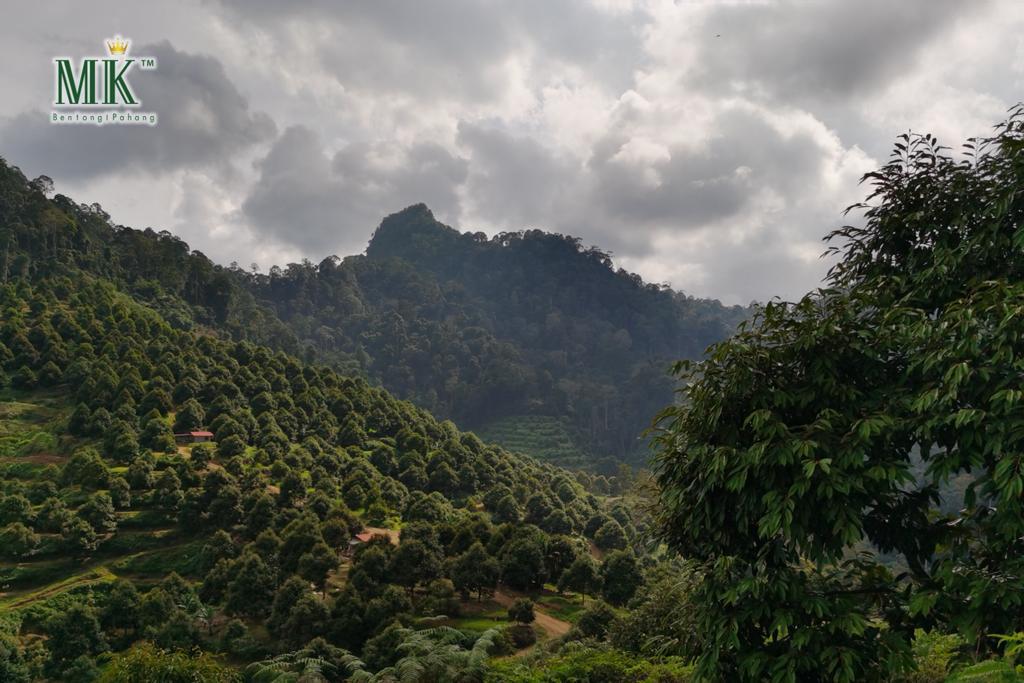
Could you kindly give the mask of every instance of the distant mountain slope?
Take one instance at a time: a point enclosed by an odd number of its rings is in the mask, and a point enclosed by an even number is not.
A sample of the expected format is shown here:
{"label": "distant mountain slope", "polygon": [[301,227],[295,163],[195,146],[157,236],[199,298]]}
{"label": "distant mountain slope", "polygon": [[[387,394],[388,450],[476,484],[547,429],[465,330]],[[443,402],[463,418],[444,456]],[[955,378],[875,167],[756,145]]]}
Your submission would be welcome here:
{"label": "distant mountain slope", "polygon": [[[577,464],[606,458],[637,460],[645,453],[640,436],[655,412],[672,400],[672,383],[665,370],[673,359],[698,357],[707,345],[726,337],[749,311],[689,297],[614,268],[608,254],[581,245],[579,239],[535,230],[494,236],[459,232],[436,221],[426,206],[416,205],[386,218],[375,232],[365,255],[294,264],[262,274],[217,265],[170,233],[113,226],[98,205],[78,205],[62,195],[46,199],[47,180],[28,181],[17,169],[0,163],[0,281],[22,271],[43,271],[71,264],[117,282],[180,327],[202,326],[330,364],[350,374],[361,374],[440,416],[491,434],[516,434],[515,445],[530,445],[531,454]],[[565,424],[557,444],[545,444],[546,432],[534,430],[534,425]]]}
{"label": "distant mountain slope", "polygon": [[[643,281],[638,276],[614,269],[607,253],[581,246],[580,239],[536,230],[487,236],[459,232],[436,221],[426,206],[416,205],[383,219],[363,256],[286,269],[253,279],[257,298],[270,306],[301,338],[313,340],[329,329],[334,345],[357,355],[368,372],[390,389],[440,414],[492,434],[531,430],[538,416],[568,420],[575,450],[590,460],[604,456],[634,459],[644,452],[639,436],[657,410],[672,400],[672,384],[665,371],[673,358],[698,358],[706,346],[729,335],[748,310],[690,297]],[[565,450],[555,444],[538,443],[528,451],[537,455]],[[542,438],[516,439],[517,445]],[[580,460],[567,454],[560,462]]]}

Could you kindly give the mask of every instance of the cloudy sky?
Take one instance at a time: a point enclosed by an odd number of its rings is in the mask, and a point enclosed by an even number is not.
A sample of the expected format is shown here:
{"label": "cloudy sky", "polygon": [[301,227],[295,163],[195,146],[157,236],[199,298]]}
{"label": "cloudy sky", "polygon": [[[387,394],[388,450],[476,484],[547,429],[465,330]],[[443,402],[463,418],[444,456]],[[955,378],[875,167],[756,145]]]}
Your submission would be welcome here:
{"label": "cloudy sky", "polygon": [[[422,200],[441,220],[461,230],[494,232],[535,227],[575,235],[611,251],[619,264],[657,282],[732,303],[797,296],[816,285],[825,270],[820,236],[842,223],[841,210],[864,194],[857,180],[887,157],[894,137],[905,130],[931,131],[956,148],[965,137],[985,134],[1024,93],[1024,9],[1019,3],[947,0],[755,2],[383,0],[368,2],[216,0],[137,3],[96,1],[21,3],[7,8],[0,44],[5,66],[0,73],[0,154],[31,177],[49,174],[60,191],[86,203],[99,202],[119,224],[171,230],[218,262],[269,265],[361,252],[382,216]],[[157,127],[51,125],[55,56],[103,55],[103,40],[117,34],[131,40],[131,54],[158,57],[157,71],[133,73],[129,79],[145,110],[160,113]]]}

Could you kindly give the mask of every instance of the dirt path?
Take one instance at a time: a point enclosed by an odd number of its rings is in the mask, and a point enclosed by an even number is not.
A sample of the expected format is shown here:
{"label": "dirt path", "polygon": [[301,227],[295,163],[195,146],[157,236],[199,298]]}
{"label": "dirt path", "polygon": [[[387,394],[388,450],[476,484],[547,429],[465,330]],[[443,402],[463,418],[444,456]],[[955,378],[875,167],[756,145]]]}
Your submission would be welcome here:
{"label": "dirt path", "polygon": [[[557,618],[549,614],[538,608],[536,604],[534,605],[535,623],[548,633],[550,637],[559,637],[564,635],[573,627],[570,623]],[[494,594],[494,601],[506,608],[511,606],[516,598],[521,596],[513,596],[498,589]]]}

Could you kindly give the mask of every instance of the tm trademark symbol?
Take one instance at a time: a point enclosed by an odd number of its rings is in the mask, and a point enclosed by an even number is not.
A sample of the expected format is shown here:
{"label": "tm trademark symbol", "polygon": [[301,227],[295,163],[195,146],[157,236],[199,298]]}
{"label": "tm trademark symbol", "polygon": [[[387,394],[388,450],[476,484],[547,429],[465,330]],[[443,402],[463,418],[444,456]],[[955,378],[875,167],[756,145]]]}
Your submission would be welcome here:
{"label": "tm trademark symbol", "polygon": [[149,57],[151,58],[142,58],[139,60],[141,68],[146,69],[155,69],[157,66],[157,62],[156,58]]}

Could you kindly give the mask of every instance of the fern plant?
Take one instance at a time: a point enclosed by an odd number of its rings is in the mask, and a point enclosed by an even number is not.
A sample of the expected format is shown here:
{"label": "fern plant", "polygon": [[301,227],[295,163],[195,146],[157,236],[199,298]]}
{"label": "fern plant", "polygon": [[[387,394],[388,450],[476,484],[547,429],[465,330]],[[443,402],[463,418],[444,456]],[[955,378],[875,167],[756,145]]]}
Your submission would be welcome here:
{"label": "fern plant", "polygon": [[946,683],[1015,683],[1024,681],[1024,666],[1016,664],[1018,657],[1024,654],[1024,632],[1020,632],[1010,635],[997,635],[993,637],[1001,643],[1003,650],[1003,659],[989,660],[972,665],[957,672],[948,679]]}

